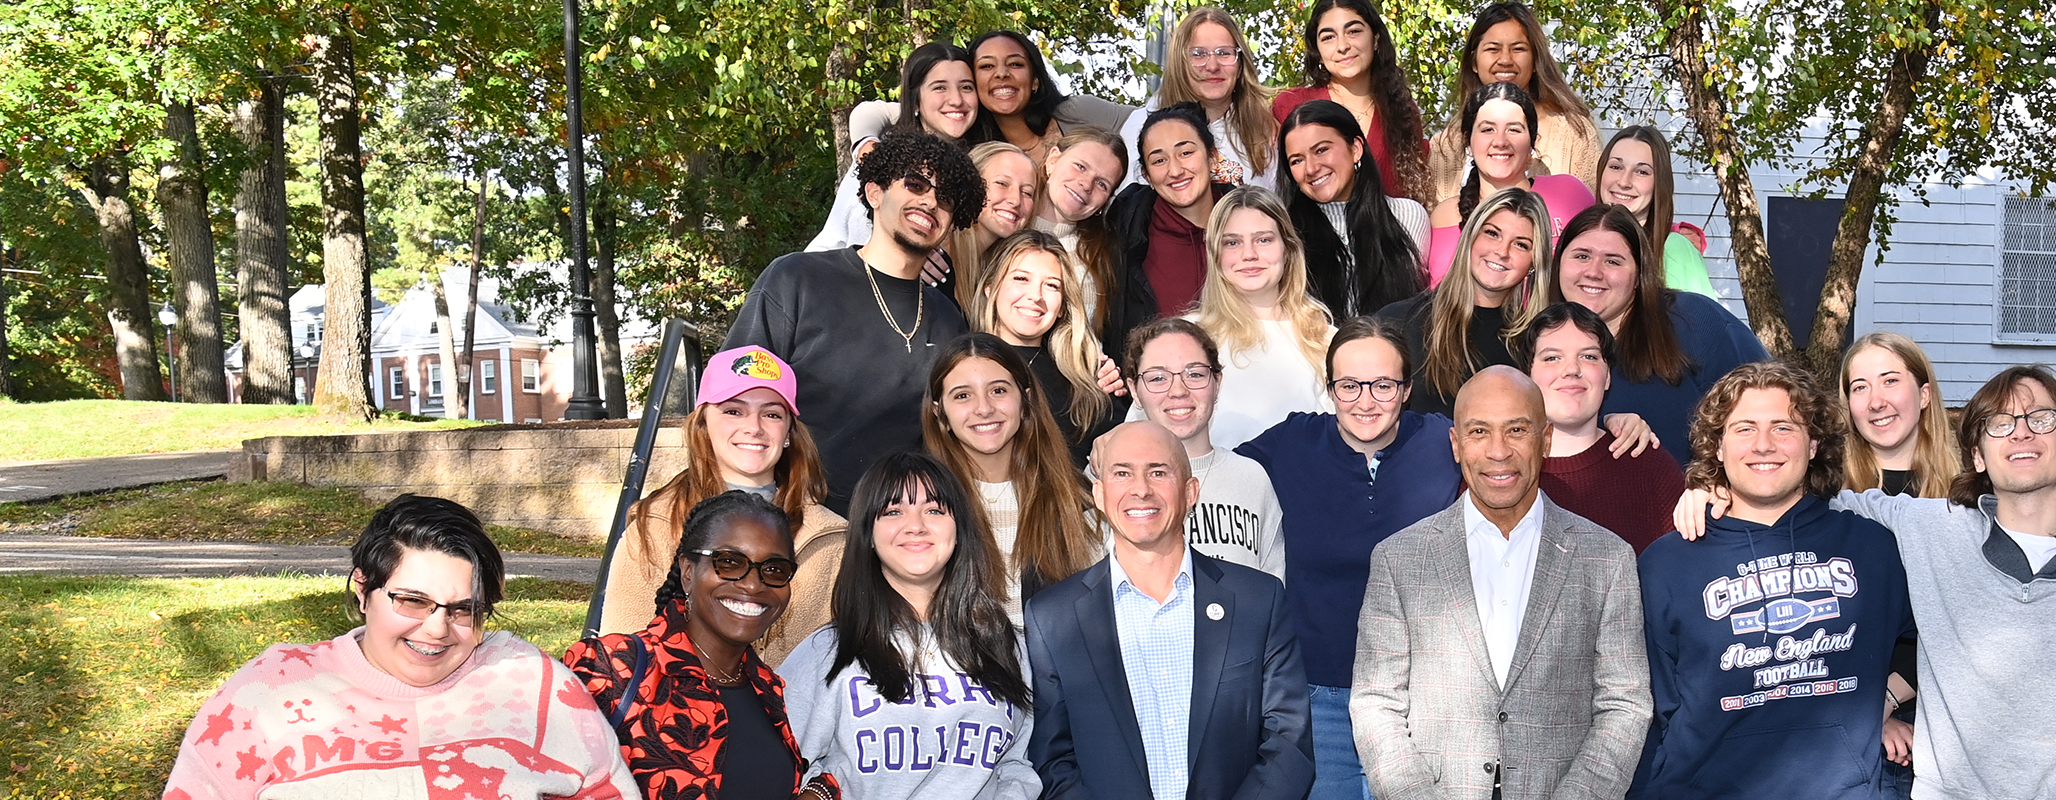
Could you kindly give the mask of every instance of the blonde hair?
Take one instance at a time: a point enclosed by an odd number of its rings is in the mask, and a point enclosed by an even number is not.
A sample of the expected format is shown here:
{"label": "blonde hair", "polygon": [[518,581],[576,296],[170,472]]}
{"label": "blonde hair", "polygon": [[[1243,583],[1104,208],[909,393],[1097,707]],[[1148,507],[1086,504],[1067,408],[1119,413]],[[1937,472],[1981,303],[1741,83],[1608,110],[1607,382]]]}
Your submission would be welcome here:
{"label": "blonde hair", "polygon": [[[1906,366],[1908,377],[1930,392],[1929,402],[1921,410],[1914,434],[1917,438],[1914,451],[1913,470],[1919,482],[1912,488],[1916,496],[1926,498],[1948,498],[1952,482],[1960,468],[1954,432],[1934,379],[1934,368],[1918,344],[1904,335],[1887,331],[1876,331],[1857,338],[1845,352],[1840,374],[1841,391],[1852,431],[1861,431],[1854,407],[1848,407],[1850,371],[1854,356],[1869,348],[1883,349],[1898,357]],[[1883,472],[1871,443],[1859,434],[1851,436],[1844,452],[1844,488],[1859,492],[1881,487]]]}
{"label": "blonde hair", "polygon": [[[998,335],[996,300],[1000,283],[1014,262],[1030,253],[1043,252],[1057,258],[1062,286],[1062,304],[1056,321],[1043,337],[1043,346],[1072,387],[1069,409],[1050,409],[1054,413],[1063,413],[1072,423],[1077,436],[1083,437],[1106,411],[1110,401],[1098,387],[1096,370],[1102,347],[1085,316],[1081,288],[1073,278],[1077,273],[1074,261],[1054,235],[1031,228],[1026,228],[995,243],[989,252],[991,268],[971,290],[971,300],[965,304],[974,331]],[[959,275],[960,287],[965,276]]]}
{"label": "blonde hair", "polygon": [[[977,285],[982,282],[986,251],[978,242],[978,226],[974,223],[971,227],[956,231],[948,239],[947,251],[955,277],[956,298],[960,307],[969,308]],[[1031,158],[1031,196],[1039,197],[1042,186],[1042,170],[1033,168],[1034,159],[1016,145],[1002,141],[990,141],[970,148],[969,155],[982,180],[985,168],[999,156],[1011,153]],[[1034,203],[1023,212],[1021,227],[1028,227],[1035,214]]]}
{"label": "blonde hair", "polygon": [[1479,204],[1464,226],[1452,265],[1430,300],[1430,315],[1426,327],[1427,341],[1424,363],[1419,366],[1428,383],[1439,393],[1453,397],[1465,381],[1480,367],[1467,336],[1474,306],[1475,280],[1471,270],[1471,247],[1489,218],[1501,210],[1510,210],[1530,221],[1535,228],[1533,257],[1528,275],[1502,312],[1501,338],[1509,342],[1520,335],[1535,315],[1548,304],[1549,287],[1554,285],[1550,216],[1540,195],[1526,189],[1511,188],[1498,192]]}
{"label": "blonde hair", "polygon": [[1270,190],[1251,185],[1236,188],[1216,201],[1206,232],[1208,265],[1198,308],[1197,323],[1227,351],[1229,360],[1245,367],[1243,354],[1265,347],[1266,341],[1261,324],[1235,287],[1224,278],[1221,257],[1227,219],[1237,210],[1252,209],[1267,215],[1277,225],[1286,254],[1279,289],[1281,317],[1290,324],[1299,352],[1318,373],[1324,363],[1333,326],[1330,311],[1309,293],[1302,242],[1281,200]]}
{"label": "blonde hair", "polygon": [[[1157,104],[1160,109],[1183,102],[1201,103],[1203,99],[1191,79],[1187,54],[1198,26],[1209,23],[1219,25],[1227,31],[1239,52],[1237,77],[1231,96],[1228,126],[1240,146],[1239,155],[1248,160],[1249,179],[1268,173],[1279,127],[1270,110],[1273,91],[1264,86],[1256,68],[1256,56],[1238,22],[1226,11],[1216,6],[1204,6],[1192,10],[1181,19],[1169,42]],[[1222,142],[1222,150],[1231,149]]]}

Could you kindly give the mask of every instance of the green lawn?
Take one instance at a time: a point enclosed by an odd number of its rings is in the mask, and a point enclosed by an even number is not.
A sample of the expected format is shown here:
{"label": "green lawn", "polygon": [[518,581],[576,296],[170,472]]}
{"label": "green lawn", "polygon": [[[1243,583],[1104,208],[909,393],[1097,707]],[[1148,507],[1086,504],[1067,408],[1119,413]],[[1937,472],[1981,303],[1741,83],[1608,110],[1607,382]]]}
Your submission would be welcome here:
{"label": "green lawn", "polygon": [[[158,798],[189,719],[227,676],[272,643],[328,640],[356,626],[346,615],[342,579],[297,576],[217,579],[18,576],[0,578],[0,799]],[[574,641],[582,624],[589,587],[576,583],[515,579],[492,628],[514,632],[555,657]]]}
{"label": "green lawn", "polygon": [[[340,545],[351,545],[380,506],[347,489],[310,487],[286,482],[231,482],[209,481],[167,484],[37,503],[0,503],[0,531],[65,533],[76,535],[138,539]],[[504,551],[599,558],[604,547],[602,542],[519,528],[488,526],[489,533]]]}
{"label": "green lawn", "polygon": [[406,421],[393,414],[364,424],[346,424],[319,418],[311,406],[188,404],[110,400],[82,400],[45,403],[15,403],[0,401],[0,463],[143,453],[237,448],[244,439],[283,435],[322,435],[470,427],[481,423],[459,420]]}

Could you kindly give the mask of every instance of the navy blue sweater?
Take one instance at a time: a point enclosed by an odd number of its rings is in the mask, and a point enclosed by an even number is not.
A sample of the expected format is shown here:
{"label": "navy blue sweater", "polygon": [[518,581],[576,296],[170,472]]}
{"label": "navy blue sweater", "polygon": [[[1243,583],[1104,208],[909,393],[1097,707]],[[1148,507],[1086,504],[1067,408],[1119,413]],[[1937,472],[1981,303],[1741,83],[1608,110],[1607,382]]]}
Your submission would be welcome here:
{"label": "navy blue sweater", "polygon": [[1657,376],[1636,384],[1628,381],[1617,358],[1612,367],[1612,382],[1602,406],[1603,414],[1634,413],[1646,420],[1665,448],[1679,454],[1690,454],[1689,427],[1699,402],[1712,385],[1738,365],[1767,359],[1769,355],[1750,329],[1716,301],[1698,294],[1666,291],[1670,320],[1683,353],[1691,361],[1680,384],[1672,387]]}
{"label": "navy blue sweater", "polygon": [[1286,601],[1294,620],[1309,683],[1326,686],[1350,687],[1357,648],[1357,627],[1373,548],[1392,534],[1448,507],[1457,498],[1460,478],[1449,441],[1450,420],[1437,414],[1427,416],[1402,411],[1395,442],[1379,453],[1380,466],[1374,483],[1365,457],[1344,441],[1334,414],[1297,412],[1234,451],[1264,466],[1280,502],[1286,559]]}
{"label": "navy blue sweater", "polygon": [[1879,525],[1806,495],[1776,523],[1766,526],[1729,517],[1709,522],[1707,537],[1693,543],[1670,532],[1646,549],[1639,562],[1655,714],[1629,799],[1793,797],[1814,800],[1884,799],[1881,738],[1885,683],[1895,642],[1913,627],[1905,573],[1893,534]]}

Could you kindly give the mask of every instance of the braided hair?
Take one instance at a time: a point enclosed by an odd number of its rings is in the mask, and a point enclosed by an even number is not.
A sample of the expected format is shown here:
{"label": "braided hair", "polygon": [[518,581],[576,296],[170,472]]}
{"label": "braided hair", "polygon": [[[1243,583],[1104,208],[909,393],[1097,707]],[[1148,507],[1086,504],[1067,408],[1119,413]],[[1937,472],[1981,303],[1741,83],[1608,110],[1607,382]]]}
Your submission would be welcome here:
{"label": "braided hair", "polygon": [[[1500,82],[1488,85],[1471,94],[1461,110],[1462,136],[1465,147],[1469,147],[1477,116],[1485,103],[1492,100],[1505,100],[1521,106],[1530,135],[1532,148],[1539,140],[1536,106],[1528,93],[1512,83]],[[1474,156],[1459,196],[1459,227],[1468,223],[1471,214],[1480,201],[1481,179]]]}
{"label": "braided hair", "polygon": [[705,549],[717,529],[724,528],[729,520],[736,517],[754,517],[779,535],[790,551],[794,540],[788,516],[784,510],[758,495],[744,490],[730,490],[702,501],[695,505],[683,523],[681,536],[672,560],[669,575],[656,594],[655,608],[660,611],[668,603],[684,599],[689,594],[684,584],[682,563],[688,556],[696,562],[700,559],[690,551]]}

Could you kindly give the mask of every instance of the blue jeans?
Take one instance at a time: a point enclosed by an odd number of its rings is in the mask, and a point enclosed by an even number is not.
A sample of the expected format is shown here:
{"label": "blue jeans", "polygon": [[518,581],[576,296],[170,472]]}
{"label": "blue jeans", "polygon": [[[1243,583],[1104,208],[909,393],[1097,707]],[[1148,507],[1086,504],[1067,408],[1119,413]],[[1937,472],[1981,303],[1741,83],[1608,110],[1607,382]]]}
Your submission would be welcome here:
{"label": "blue jeans", "polygon": [[1372,800],[1357,752],[1349,712],[1350,687],[1310,685],[1309,692],[1316,775],[1308,800]]}

